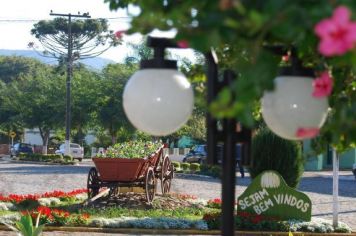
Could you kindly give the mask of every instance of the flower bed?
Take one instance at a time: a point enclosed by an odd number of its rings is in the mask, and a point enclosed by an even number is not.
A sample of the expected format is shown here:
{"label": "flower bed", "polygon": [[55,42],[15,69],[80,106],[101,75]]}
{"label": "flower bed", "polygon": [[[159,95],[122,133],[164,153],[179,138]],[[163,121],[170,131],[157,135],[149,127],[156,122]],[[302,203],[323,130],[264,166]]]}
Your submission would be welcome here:
{"label": "flower bed", "polygon": [[156,229],[191,229],[204,230],[208,230],[208,226],[204,220],[196,220],[182,219],[162,217],[156,218],[152,218],[146,217],[142,218],[130,217],[122,217],[118,218],[109,218],[111,219],[103,218],[96,218],[91,221],[90,226],[98,227],[117,228],[133,228]]}
{"label": "flower bed", "polygon": [[[310,222],[295,220],[284,221],[278,220],[278,218],[259,215],[246,212],[237,212],[235,216],[235,228],[241,230],[264,231],[296,232],[298,231],[301,232],[326,233],[349,233],[352,231],[350,227],[344,223],[340,222],[338,227],[334,228],[331,221],[319,218],[313,217]],[[216,212],[214,213],[209,213],[204,215],[203,218],[207,223],[209,229],[220,229],[221,223],[221,212]]]}
{"label": "flower bed", "polygon": [[19,204],[20,203],[27,200],[32,200],[36,201],[42,198],[58,198],[63,200],[75,198],[78,195],[80,195],[84,193],[88,193],[86,189],[79,189],[68,192],[58,191],[48,192],[41,194],[29,194],[23,195],[11,194],[7,196],[1,195],[0,193],[0,202],[10,202]]}
{"label": "flower bed", "polygon": [[[110,205],[98,203],[95,205],[85,207],[80,204],[86,197],[86,189],[80,189],[69,192],[57,191],[41,194],[37,194],[0,196],[0,222],[4,222],[10,224],[18,220],[22,214],[30,214],[34,221],[40,212],[40,224],[59,226],[84,226],[106,228],[131,228],[150,229],[201,230],[206,231],[217,230],[220,228],[221,212],[221,199],[214,199],[206,201],[189,194],[179,194],[173,193],[158,197],[154,201],[152,205],[147,205],[138,198],[137,194],[122,194],[115,199],[110,199]],[[313,217],[311,222],[294,221],[280,221],[275,218],[262,216],[244,212],[236,212],[235,225],[237,230],[284,232],[294,232],[298,231],[307,232],[329,233],[333,232],[344,233],[351,232],[351,230],[347,225],[340,223],[338,228],[333,229],[331,221],[329,221]],[[38,203],[36,204],[23,204],[27,202]]]}
{"label": "flower bed", "polygon": [[60,226],[66,225],[75,226],[87,225],[89,221],[89,214],[81,214],[71,213],[68,211],[60,209],[45,207],[47,206],[40,206],[30,211],[22,211],[21,214],[23,215],[30,214],[33,220],[33,222],[37,222],[35,221],[40,213],[39,223],[42,224]]}

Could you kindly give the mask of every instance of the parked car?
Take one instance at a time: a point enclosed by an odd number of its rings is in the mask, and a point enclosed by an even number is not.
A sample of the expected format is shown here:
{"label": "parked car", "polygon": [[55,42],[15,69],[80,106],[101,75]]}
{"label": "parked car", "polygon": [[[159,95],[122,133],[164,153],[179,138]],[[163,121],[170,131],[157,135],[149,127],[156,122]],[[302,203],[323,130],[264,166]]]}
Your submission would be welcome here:
{"label": "parked car", "polygon": [[[84,148],[82,147],[78,144],[74,143],[70,143],[70,154],[74,159],[78,159],[79,161],[83,161],[82,160],[84,156]],[[65,144],[61,144],[59,147],[59,149],[55,151],[55,154],[65,155]]]}
{"label": "parked car", "polygon": [[11,157],[16,156],[20,153],[34,153],[34,149],[32,145],[31,144],[23,143],[17,143],[13,145],[10,150],[10,155]]}
{"label": "parked car", "polygon": [[207,146],[205,145],[195,145],[190,151],[190,152],[185,155],[183,159],[183,162],[194,163],[202,163],[206,161],[207,155]]}
{"label": "parked car", "polygon": [[[189,153],[187,153],[183,159],[183,162],[194,163],[205,163],[207,158],[207,145],[197,145],[191,149]],[[241,146],[240,144],[236,144],[236,164],[239,164],[239,168],[242,175],[243,177],[243,171],[242,166],[238,163],[241,159]],[[223,145],[219,144],[218,143],[217,148],[218,163],[222,163],[223,151]]]}

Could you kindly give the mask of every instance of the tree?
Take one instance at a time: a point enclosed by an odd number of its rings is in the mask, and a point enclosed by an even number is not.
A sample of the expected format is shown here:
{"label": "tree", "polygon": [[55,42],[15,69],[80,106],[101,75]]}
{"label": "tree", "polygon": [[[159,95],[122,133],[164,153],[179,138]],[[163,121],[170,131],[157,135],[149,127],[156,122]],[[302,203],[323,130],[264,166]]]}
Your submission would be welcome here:
{"label": "tree", "polygon": [[[46,111],[46,110],[34,112],[32,107],[37,105],[38,94],[31,94],[32,90],[37,93],[49,92],[43,89],[34,89],[34,86],[39,86],[40,80],[47,79],[52,77],[52,67],[44,64],[37,60],[23,57],[12,56],[10,57],[0,57],[1,64],[0,67],[0,100],[1,104],[0,111],[0,116],[1,128],[7,131],[13,130],[18,134],[20,134],[24,128],[30,128],[39,127],[37,123],[33,120],[39,119],[44,120],[53,118],[48,116],[48,114],[55,115],[52,111]],[[46,132],[42,129],[42,133],[43,143],[46,143]]]}
{"label": "tree", "polygon": [[125,60],[125,64],[130,65],[138,65],[141,60],[145,60],[149,59],[153,57],[153,52],[152,48],[147,47],[145,43],[145,42],[144,38],[140,43],[136,44],[130,43],[128,45],[132,50],[132,51],[131,55],[126,56]]}
{"label": "tree", "polygon": [[186,75],[192,86],[194,91],[194,107],[192,115],[185,125],[183,125],[178,131],[164,138],[177,142],[180,137],[184,135],[192,138],[199,142],[206,143],[206,135],[207,131],[206,124],[206,112],[207,108],[206,99],[206,85],[205,87],[206,77],[204,71],[203,59],[202,55],[196,52],[195,54],[194,63],[188,58],[183,58],[176,56],[175,57],[177,60],[179,65],[179,69],[182,73]]}
{"label": "tree", "polygon": [[[81,58],[82,59],[98,56],[112,46],[116,46],[120,41],[121,37],[113,34],[113,32],[108,30],[107,20],[103,19],[97,19],[75,20],[71,21],[70,16],[68,19],[62,18],[56,18],[50,21],[45,21],[43,20],[34,25],[34,27],[31,32],[40,42],[45,49],[43,55],[50,57],[57,58],[60,65],[66,63],[67,67],[66,92],[66,142],[69,145],[70,140],[71,108],[70,104],[71,100],[70,96],[71,92],[71,86],[73,62]],[[69,152],[69,147],[68,145],[65,152]],[[33,47],[34,43],[30,43],[29,46]]]}
{"label": "tree", "polygon": [[45,67],[40,61],[25,57],[17,56],[0,56],[0,80],[5,83],[9,83],[16,80],[23,79],[23,77],[28,76],[34,77],[41,76],[47,73],[50,67]]}
{"label": "tree", "polygon": [[[18,134],[23,133],[22,132],[23,128],[23,122],[17,117],[18,113],[13,109],[14,105],[13,101],[11,101],[11,97],[7,95],[11,89],[10,90],[11,84],[5,84],[4,82],[0,81],[0,105],[1,103],[0,110],[0,132],[2,136],[3,134],[7,138],[1,141],[7,141],[9,132],[11,131],[15,131],[17,135]],[[5,137],[1,137],[1,138],[5,138]]]}
{"label": "tree", "polygon": [[25,84],[20,83],[19,87],[21,86],[18,97],[20,103],[18,111],[22,120],[27,128],[38,128],[43,142],[43,153],[46,154],[50,133],[53,129],[60,128],[63,124],[63,119],[64,101],[57,99],[64,96],[64,79],[56,78],[52,74],[52,78],[37,77],[28,79]]}
{"label": "tree", "polygon": [[124,89],[124,85],[137,68],[137,67],[131,65],[119,64],[110,64],[103,69],[102,79],[100,85],[100,105],[97,111],[97,118],[101,126],[105,128],[109,132],[111,139],[112,144],[116,143],[119,133],[121,132],[125,133],[127,130],[133,134],[135,130],[130,124],[127,119],[123,109],[122,98],[122,94]]}
{"label": "tree", "polygon": [[[239,1],[231,0],[209,1],[164,1],[104,0],[109,3],[111,9],[126,8],[131,4],[140,8],[140,14],[132,16],[131,28],[128,33],[140,32],[146,34],[154,29],[165,30],[173,29],[177,31],[176,40],[188,43],[190,47],[204,53],[209,52],[211,47],[215,48],[219,53],[219,66],[236,70],[240,78],[231,86],[222,90],[217,99],[209,108],[213,115],[218,118],[233,117],[241,121],[246,125],[253,126],[253,118],[254,104],[262,97],[264,90],[273,88],[273,80],[276,76],[278,67],[281,62],[281,56],[275,54],[268,49],[269,46],[282,45],[288,49],[295,48],[299,59],[307,66],[315,68],[318,72],[327,71],[332,73],[334,84],[333,92],[329,98],[330,110],[330,115],[328,120],[321,130],[319,143],[330,143],[340,151],[356,144],[356,125],[354,120],[356,95],[355,91],[356,77],[356,58],[355,41],[344,40],[341,48],[347,48],[347,50],[331,55],[322,50],[323,32],[317,32],[316,26],[325,19],[329,19],[341,5],[345,6],[338,16],[346,22],[350,14],[355,23],[356,1],[340,0],[324,2],[318,1],[253,1],[243,0]],[[342,39],[348,31],[341,31],[345,34],[329,35],[329,39],[334,40]],[[340,44],[331,42],[332,47]],[[351,29],[351,23],[346,30]]]}
{"label": "tree", "polygon": [[[116,37],[113,32],[108,29],[107,19],[87,19],[85,20],[73,20],[71,23],[73,54],[72,61],[88,58],[95,57],[101,54],[111,47],[118,45],[120,38]],[[68,32],[68,20],[64,18],[56,18],[52,20],[42,20],[35,24],[31,32],[39,41],[41,43],[45,50],[42,55],[55,58],[63,61],[67,58],[69,37]],[[34,47],[34,43],[30,43],[29,46]]]}
{"label": "tree", "polygon": [[43,152],[46,153],[50,132],[52,130],[59,127],[62,121],[64,102],[57,98],[64,97],[64,84],[60,77],[56,78],[53,74],[50,66],[42,64],[41,67],[36,67],[38,71],[38,76],[33,76],[30,74],[24,74],[22,77],[7,84],[5,89],[2,89],[1,94],[4,110],[1,110],[1,114],[8,113],[12,116],[3,116],[4,120],[13,125],[24,128],[38,128],[43,142]]}
{"label": "tree", "polygon": [[281,174],[288,185],[289,186],[295,188],[297,187],[302,176],[304,171],[304,161],[301,154],[301,146],[298,142],[283,139],[277,136],[264,126],[261,126],[257,131],[255,136],[253,138],[251,152],[252,150],[252,154],[253,164],[249,168],[249,172],[252,179],[253,179],[266,170],[274,170]]}
{"label": "tree", "polygon": [[94,117],[101,104],[100,97],[101,92],[100,90],[101,86],[100,84],[101,82],[99,73],[90,70],[81,64],[78,64],[74,69],[75,73],[74,74],[72,85],[73,89],[72,96],[72,105],[71,109],[72,115],[72,126],[77,133],[73,136],[74,141],[80,143],[83,141],[86,132],[88,128],[93,122]]}

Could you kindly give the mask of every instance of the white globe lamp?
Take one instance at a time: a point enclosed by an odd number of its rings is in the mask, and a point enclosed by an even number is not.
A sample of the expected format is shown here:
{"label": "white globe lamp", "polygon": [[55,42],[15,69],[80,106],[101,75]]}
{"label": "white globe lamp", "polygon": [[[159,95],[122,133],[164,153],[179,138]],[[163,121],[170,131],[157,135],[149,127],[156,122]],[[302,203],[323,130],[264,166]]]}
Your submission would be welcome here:
{"label": "white globe lamp", "polygon": [[194,97],[192,88],[188,80],[181,72],[177,71],[176,61],[164,60],[164,47],[173,47],[166,39],[158,38],[148,38],[148,46],[154,47],[155,51],[155,55],[154,59],[141,61],[141,70],[137,71],[129,80],[125,86],[123,97],[123,105],[125,113],[131,123],[138,129],[146,133],[156,136],[165,136],[178,130],[189,118],[192,112],[193,108]]}
{"label": "white globe lamp", "polygon": [[275,86],[274,91],[265,92],[261,101],[262,105],[262,115],[265,122],[270,129],[276,134],[284,139],[295,140],[300,140],[305,137],[298,136],[298,129],[319,129],[324,123],[327,117],[328,105],[327,98],[316,98],[312,96],[313,90],[312,82],[313,82],[313,72],[302,67],[295,71],[295,68],[288,68],[279,76],[274,80]]}

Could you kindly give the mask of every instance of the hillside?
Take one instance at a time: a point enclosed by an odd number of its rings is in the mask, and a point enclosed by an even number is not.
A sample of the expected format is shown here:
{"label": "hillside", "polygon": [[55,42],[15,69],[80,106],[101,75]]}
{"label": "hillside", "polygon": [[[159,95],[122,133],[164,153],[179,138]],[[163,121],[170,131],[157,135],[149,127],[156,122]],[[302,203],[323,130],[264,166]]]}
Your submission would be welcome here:
{"label": "hillside", "polygon": [[[39,60],[44,63],[51,64],[55,64],[57,63],[56,59],[41,56],[32,50],[16,50],[0,49],[0,55],[7,56],[21,56],[35,58]],[[109,59],[98,57],[94,58],[91,58],[83,60],[80,60],[80,62],[86,65],[90,68],[92,68],[96,70],[100,70],[108,64],[112,63],[116,63],[114,61]]]}

